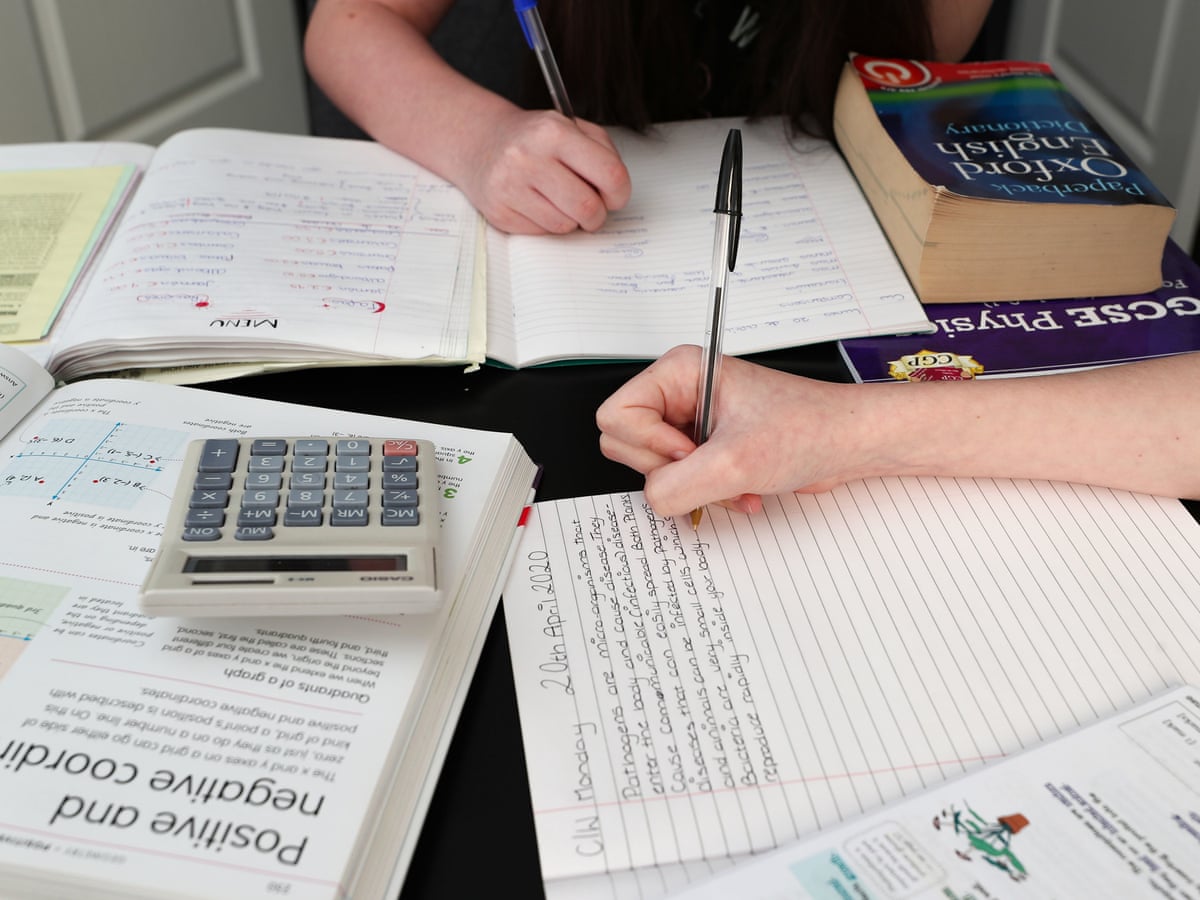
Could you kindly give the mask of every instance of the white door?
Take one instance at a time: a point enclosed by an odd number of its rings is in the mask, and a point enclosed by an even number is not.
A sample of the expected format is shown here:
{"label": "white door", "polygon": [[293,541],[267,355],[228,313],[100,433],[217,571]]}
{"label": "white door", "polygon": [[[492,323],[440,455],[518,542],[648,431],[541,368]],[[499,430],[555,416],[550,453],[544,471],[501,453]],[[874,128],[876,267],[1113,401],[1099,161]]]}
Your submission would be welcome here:
{"label": "white door", "polygon": [[1200,219],[1200,84],[1195,61],[1200,34],[1200,1],[1185,0],[1013,0],[1006,55],[1012,58],[1039,59],[1049,63],[1064,83],[1177,207],[1178,217],[1171,236],[1186,250],[1196,253],[1197,224]]}
{"label": "white door", "polygon": [[0,143],[70,140],[128,140],[156,144],[177,130],[198,126],[221,126],[307,134],[308,115],[295,0],[3,0],[0,4]]}

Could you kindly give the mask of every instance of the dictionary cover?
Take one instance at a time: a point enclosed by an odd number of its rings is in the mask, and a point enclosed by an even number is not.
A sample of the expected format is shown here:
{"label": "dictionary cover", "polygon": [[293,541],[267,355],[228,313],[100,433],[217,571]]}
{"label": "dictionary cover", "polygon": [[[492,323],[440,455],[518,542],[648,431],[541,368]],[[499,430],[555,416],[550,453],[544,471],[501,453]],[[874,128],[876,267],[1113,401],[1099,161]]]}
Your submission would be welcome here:
{"label": "dictionary cover", "polygon": [[921,300],[924,304],[1055,299],[1099,295],[1122,295],[1155,290],[1161,276],[1159,265],[1176,211],[1150,178],[1068,91],[1045,64],[1004,60],[957,64],[851,55],[843,71],[835,102],[834,131],[839,145]]}

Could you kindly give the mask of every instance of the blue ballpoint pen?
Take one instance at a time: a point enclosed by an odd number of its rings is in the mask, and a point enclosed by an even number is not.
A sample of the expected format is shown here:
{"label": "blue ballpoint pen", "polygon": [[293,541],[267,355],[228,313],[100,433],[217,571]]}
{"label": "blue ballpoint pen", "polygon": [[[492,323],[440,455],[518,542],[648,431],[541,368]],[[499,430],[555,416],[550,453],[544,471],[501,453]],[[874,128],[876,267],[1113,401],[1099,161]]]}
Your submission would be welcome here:
{"label": "blue ballpoint pen", "polygon": [[[718,178],[714,211],[716,217],[706,338],[701,364],[694,430],[694,441],[698,446],[708,439],[714,424],[717,390],[720,373],[728,276],[735,268],[741,224],[742,176],[742,146],[740,129],[730,129],[724,146]],[[692,528],[697,528],[702,518],[702,508],[691,513]]]}
{"label": "blue ballpoint pen", "polygon": [[535,53],[553,103],[558,112],[569,118],[574,118],[574,113],[554,56],[546,35],[535,0],[514,0],[513,4],[523,31],[527,44]]}

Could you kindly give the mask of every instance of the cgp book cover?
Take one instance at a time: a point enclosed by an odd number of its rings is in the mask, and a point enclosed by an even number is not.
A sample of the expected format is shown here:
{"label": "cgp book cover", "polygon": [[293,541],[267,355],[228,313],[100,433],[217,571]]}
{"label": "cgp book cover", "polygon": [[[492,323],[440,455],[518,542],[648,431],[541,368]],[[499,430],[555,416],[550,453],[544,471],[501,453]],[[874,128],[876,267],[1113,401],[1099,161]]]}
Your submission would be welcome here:
{"label": "cgp book cover", "polygon": [[926,307],[935,330],[931,333],[841,340],[840,350],[854,378],[860,382],[959,380],[978,377],[1012,376],[1084,369],[1200,350],[1200,266],[1170,239],[1162,257],[1162,286],[1148,293],[1123,296],[979,303],[945,303]]}

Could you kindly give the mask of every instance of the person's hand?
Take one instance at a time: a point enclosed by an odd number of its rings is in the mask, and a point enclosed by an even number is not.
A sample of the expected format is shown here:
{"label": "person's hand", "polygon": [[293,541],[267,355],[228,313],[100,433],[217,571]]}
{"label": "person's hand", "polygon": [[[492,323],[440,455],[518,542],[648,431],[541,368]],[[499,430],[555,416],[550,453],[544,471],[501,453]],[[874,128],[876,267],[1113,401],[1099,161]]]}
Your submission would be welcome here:
{"label": "person's hand", "polygon": [[722,361],[714,427],[707,441],[698,448],[691,437],[697,399],[701,353],[696,346],[676,347],[626,383],[600,406],[596,415],[602,454],[646,475],[645,492],[651,506],[659,515],[681,515],[714,501],[749,514],[761,509],[761,495],[792,491],[817,492],[869,473],[870,429],[854,403],[861,394],[848,392],[855,387],[810,380],[728,357]]}
{"label": "person's hand", "polygon": [[502,231],[521,234],[567,233],[578,228],[593,232],[602,226],[609,211],[622,208],[629,199],[631,188],[630,175],[604,128],[582,120],[571,120],[554,111],[530,111],[514,109],[495,122],[487,141],[480,142],[470,170],[464,174],[460,187],[489,222]]}

